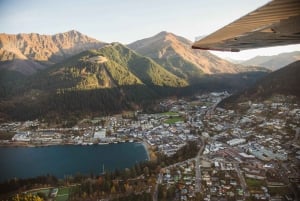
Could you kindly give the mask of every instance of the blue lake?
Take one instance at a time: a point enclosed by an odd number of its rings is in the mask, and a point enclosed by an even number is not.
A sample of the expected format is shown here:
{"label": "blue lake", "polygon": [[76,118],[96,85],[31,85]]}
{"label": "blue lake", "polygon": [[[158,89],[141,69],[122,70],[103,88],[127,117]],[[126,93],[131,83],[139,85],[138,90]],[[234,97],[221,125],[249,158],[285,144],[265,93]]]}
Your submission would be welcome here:
{"label": "blue lake", "polygon": [[0,147],[0,182],[16,177],[19,178],[26,178],[35,177],[41,175],[50,174],[62,179],[66,175],[74,175],[78,173],[87,175],[91,173],[96,174],[102,174],[104,164],[105,171],[112,171],[116,169],[122,170],[123,169],[132,167],[136,163],[148,160],[147,152],[142,144],[138,143],[122,143],[120,144],[97,145],[87,146],[65,145],[59,146],[37,147]]}

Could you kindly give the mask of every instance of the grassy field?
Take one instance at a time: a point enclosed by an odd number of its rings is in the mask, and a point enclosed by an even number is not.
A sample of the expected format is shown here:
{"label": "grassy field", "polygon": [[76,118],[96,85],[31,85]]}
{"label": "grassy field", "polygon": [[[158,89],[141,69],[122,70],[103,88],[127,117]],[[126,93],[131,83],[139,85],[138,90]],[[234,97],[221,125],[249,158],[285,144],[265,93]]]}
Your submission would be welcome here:
{"label": "grassy field", "polygon": [[179,121],[183,121],[185,120],[181,117],[172,117],[167,119],[163,122],[169,124],[173,124]]}
{"label": "grassy field", "polygon": [[55,201],[66,201],[68,200],[70,188],[73,188],[71,187],[63,187],[59,188],[57,196],[55,199]]}
{"label": "grassy field", "polygon": [[174,116],[178,116],[178,113],[176,112],[165,112],[160,114],[165,115]]}
{"label": "grassy field", "polygon": [[47,198],[51,189],[52,189],[52,187],[50,188],[44,188],[35,190],[31,190],[26,193],[29,193],[35,195],[42,195]]}
{"label": "grassy field", "polygon": [[252,179],[248,178],[246,178],[246,182],[249,188],[260,188],[262,186],[266,186],[266,182],[261,180]]}
{"label": "grassy field", "polygon": [[[69,197],[70,189],[74,187],[60,187],[59,189],[58,187],[58,192],[56,198],[55,196],[55,201],[67,201]],[[48,187],[50,188],[45,188],[36,190],[28,191],[28,193],[34,194],[36,195],[41,194],[45,195],[46,198],[48,198],[50,191],[53,187]]]}

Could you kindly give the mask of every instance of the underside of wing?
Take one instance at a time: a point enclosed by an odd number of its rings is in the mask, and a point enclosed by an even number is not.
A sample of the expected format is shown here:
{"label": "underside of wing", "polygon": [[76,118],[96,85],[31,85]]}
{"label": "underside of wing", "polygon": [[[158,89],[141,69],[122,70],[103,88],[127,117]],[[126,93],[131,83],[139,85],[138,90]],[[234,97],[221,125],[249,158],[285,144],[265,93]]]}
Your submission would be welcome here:
{"label": "underside of wing", "polygon": [[195,42],[192,46],[192,48],[197,49],[211,50],[230,51],[237,52],[243,50],[256,48],[295,44],[300,43],[300,0],[274,0],[255,10],[209,35],[202,39]]}

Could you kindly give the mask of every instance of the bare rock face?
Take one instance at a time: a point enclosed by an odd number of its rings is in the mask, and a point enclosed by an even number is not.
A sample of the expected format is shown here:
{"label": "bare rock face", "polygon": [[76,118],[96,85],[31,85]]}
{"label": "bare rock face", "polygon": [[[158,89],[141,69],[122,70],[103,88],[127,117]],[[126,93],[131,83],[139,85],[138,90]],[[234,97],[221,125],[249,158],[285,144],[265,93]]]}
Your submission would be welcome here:
{"label": "bare rock face", "polygon": [[[36,72],[36,70],[45,68],[49,65],[54,64],[74,55],[86,50],[92,49],[96,49],[102,47],[105,43],[99,41],[82,34],[79,32],[73,30],[68,32],[51,35],[42,35],[34,33],[28,34],[19,34],[15,35],[11,34],[0,34],[0,59],[1,63],[0,68],[8,68],[13,66],[13,70],[18,71],[24,74],[31,74]],[[30,63],[34,63],[29,70],[24,68]],[[22,65],[22,61],[24,62]]]}

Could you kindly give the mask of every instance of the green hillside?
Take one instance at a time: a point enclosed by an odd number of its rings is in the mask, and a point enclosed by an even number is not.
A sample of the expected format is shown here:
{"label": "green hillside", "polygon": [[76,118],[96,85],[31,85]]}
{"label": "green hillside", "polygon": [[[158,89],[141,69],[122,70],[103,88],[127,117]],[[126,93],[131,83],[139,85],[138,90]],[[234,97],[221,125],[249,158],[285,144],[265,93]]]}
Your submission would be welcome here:
{"label": "green hillside", "polygon": [[182,87],[188,85],[185,81],[175,76],[153,61],[151,59],[138,55],[121,44],[112,44],[98,50],[94,50],[86,51],[50,68],[44,72],[36,75],[32,77],[32,83],[37,85],[35,87],[42,89],[63,91],[68,90],[83,90],[107,88],[111,88],[123,86],[138,85],[153,85],[175,87]]}
{"label": "green hillside", "polygon": [[[144,84],[151,85],[165,86],[174,87],[180,87],[187,86],[187,82],[183,79],[179,78],[166,70],[161,66],[149,58],[139,55],[134,52],[121,44],[116,43],[108,47],[100,49],[98,52],[106,57],[110,60],[112,60],[118,63],[124,67],[141,80]],[[113,71],[113,68],[110,69]]]}

